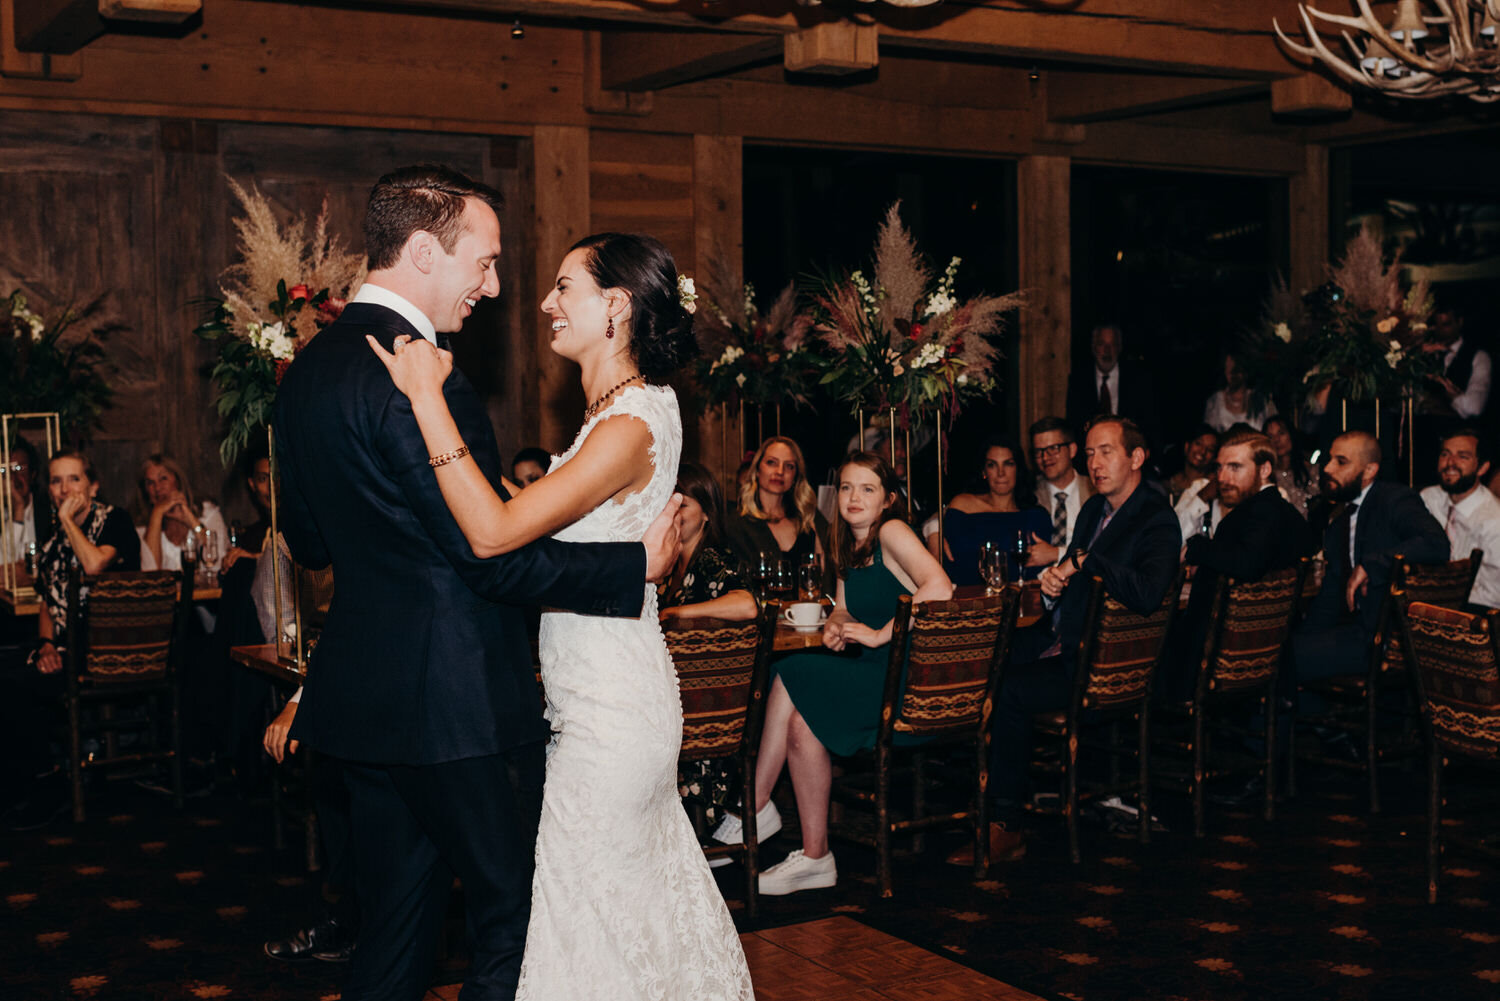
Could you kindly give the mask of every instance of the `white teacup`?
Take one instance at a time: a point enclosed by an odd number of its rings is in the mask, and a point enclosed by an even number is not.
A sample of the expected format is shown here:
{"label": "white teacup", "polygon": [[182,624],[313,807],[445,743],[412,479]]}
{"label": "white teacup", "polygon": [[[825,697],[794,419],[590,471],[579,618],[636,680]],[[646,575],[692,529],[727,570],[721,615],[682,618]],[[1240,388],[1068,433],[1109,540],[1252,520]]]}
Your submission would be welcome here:
{"label": "white teacup", "polygon": [[782,614],[785,619],[794,626],[802,626],[806,627],[815,626],[821,621],[823,609],[821,604],[817,602],[797,602],[786,607]]}

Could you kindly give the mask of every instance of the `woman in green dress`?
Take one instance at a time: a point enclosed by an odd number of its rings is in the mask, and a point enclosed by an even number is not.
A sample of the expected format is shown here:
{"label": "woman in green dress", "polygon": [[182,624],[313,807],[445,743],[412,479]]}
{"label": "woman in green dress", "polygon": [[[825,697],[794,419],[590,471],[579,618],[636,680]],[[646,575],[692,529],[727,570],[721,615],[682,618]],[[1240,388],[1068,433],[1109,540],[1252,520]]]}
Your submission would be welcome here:
{"label": "woman in green dress", "polygon": [[790,770],[802,833],[802,848],[760,875],[760,893],[777,895],[836,884],[836,870],[827,835],[832,754],[847,755],[874,745],[897,601],[900,594],[912,594],[916,602],[951,598],[953,587],[941,566],[905,522],[898,479],[886,460],[873,453],[859,451],[845,461],[838,474],[839,520],[834,527],[830,554],[838,577],[836,606],[825,625],[823,640],[826,650],[793,655],[779,662],[768,702],[756,778],[758,831],[763,838],[780,826],[769,796],[784,764]]}

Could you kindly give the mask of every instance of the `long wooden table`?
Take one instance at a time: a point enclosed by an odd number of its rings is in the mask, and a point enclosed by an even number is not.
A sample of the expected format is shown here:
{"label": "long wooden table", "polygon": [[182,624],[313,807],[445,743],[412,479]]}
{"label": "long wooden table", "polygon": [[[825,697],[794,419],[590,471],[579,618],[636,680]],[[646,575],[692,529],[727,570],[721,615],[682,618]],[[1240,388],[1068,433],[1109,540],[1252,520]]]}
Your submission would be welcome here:
{"label": "long wooden table", "polygon": [[[815,629],[800,629],[792,626],[782,618],[778,618],[773,650],[777,653],[786,653],[815,648],[821,648],[823,643],[823,631],[821,625]],[[1034,582],[1028,582],[1024,587],[1022,598],[1022,609],[1017,621],[1017,627],[1024,627],[1037,623],[1042,618],[1040,587]],[[970,598],[984,596],[985,588],[981,585],[957,587],[954,593],[955,598]]]}

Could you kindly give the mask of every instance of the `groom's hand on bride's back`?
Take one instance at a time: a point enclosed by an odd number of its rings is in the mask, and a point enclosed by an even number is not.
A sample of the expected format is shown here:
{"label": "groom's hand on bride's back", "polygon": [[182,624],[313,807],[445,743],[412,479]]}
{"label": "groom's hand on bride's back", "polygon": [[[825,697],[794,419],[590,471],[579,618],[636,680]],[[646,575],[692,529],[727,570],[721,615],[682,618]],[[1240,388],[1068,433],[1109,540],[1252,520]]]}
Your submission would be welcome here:
{"label": "groom's hand on bride's back", "polygon": [[646,580],[654,582],[662,578],[668,573],[678,557],[680,546],[680,536],[677,523],[677,515],[683,499],[681,493],[674,493],[665,507],[648,529],[643,539],[647,555]]}

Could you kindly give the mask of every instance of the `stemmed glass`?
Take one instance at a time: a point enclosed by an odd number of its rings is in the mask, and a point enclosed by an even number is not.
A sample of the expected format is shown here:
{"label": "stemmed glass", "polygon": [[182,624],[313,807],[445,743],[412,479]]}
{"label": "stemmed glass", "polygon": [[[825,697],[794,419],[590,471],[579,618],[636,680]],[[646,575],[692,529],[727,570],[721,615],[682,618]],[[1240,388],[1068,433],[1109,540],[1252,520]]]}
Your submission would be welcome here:
{"label": "stemmed glass", "polygon": [[999,543],[992,540],[986,540],[980,544],[978,555],[978,566],[980,577],[986,584],[986,594],[991,595],[998,593],[1005,586],[1008,557],[1006,549]]}
{"label": "stemmed glass", "polygon": [[818,553],[808,553],[800,565],[798,575],[799,599],[805,601],[818,601],[821,597],[821,567]]}
{"label": "stemmed glass", "polygon": [[1024,575],[1031,546],[1030,533],[1024,529],[1016,531],[1012,551],[1016,557],[1017,579],[1021,580]]}
{"label": "stemmed glass", "polygon": [[758,597],[763,601],[769,598],[772,581],[775,575],[778,558],[768,551],[760,551],[752,571],[752,582]]}
{"label": "stemmed glass", "polygon": [[201,532],[202,537],[198,547],[199,551],[201,573],[204,583],[211,584],[216,576],[221,559],[221,555],[218,537],[214,530],[203,527],[195,531]]}
{"label": "stemmed glass", "polygon": [[773,565],[770,589],[774,597],[784,600],[791,600],[794,595],[794,574],[789,560],[783,556],[776,559]]}

